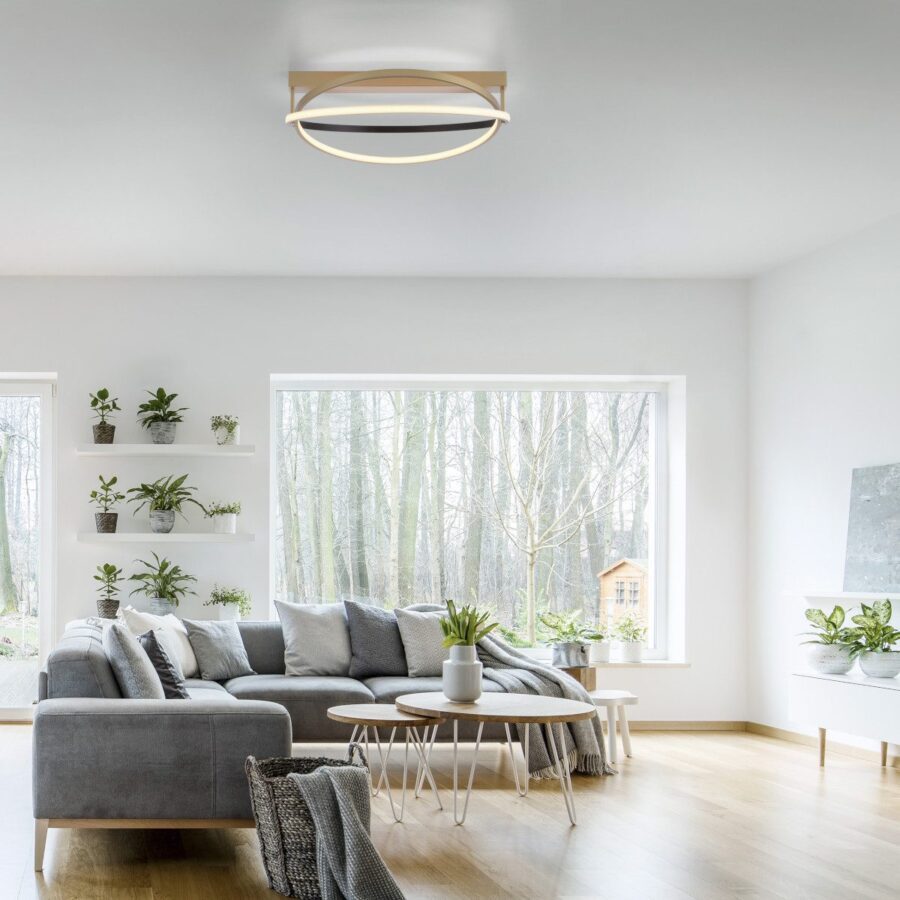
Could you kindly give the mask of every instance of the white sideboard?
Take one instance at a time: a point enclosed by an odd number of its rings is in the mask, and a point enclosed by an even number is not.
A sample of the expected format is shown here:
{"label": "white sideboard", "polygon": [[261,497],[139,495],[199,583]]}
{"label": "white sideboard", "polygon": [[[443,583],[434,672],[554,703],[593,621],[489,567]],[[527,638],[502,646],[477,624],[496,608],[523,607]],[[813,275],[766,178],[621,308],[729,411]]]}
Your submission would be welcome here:
{"label": "white sideboard", "polygon": [[824,765],[826,731],[829,729],[881,742],[881,763],[886,765],[888,743],[900,744],[900,678],[890,679],[869,678],[860,673],[844,675],[827,675],[810,672],[796,672],[791,678],[789,701],[789,713],[792,720],[819,728],[820,765]]}

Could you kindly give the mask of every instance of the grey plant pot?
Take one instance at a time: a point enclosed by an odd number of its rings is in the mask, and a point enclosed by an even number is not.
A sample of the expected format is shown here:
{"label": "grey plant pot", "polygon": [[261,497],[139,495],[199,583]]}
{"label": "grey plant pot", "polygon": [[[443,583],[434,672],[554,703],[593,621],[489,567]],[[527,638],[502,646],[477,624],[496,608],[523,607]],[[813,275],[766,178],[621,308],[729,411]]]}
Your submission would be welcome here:
{"label": "grey plant pot", "polygon": [[151,439],[154,444],[174,444],[176,422],[158,422],[150,425],[149,428]]}
{"label": "grey plant pot", "polygon": [[589,644],[578,642],[565,642],[552,645],[552,665],[561,668],[570,668],[585,667],[589,665]]}
{"label": "grey plant pot", "polygon": [[99,423],[92,426],[93,436],[95,444],[111,444],[114,442],[115,426],[108,423]]}
{"label": "grey plant pot", "polygon": [[151,532],[160,534],[169,533],[173,530],[175,518],[175,514],[174,510],[154,510],[149,513]]}
{"label": "grey plant pot", "polygon": [[868,677],[884,678],[893,678],[900,674],[900,651],[889,651],[885,652],[865,652],[859,655],[860,668]]}
{"label": "grey plant pot", "polygon": [[120,605],[119,601],[114,599],[98,598],[97,605],[98,615],[102,618],[111,619],[115,619]]}
{"label": "grey plant pot", "polygon": [[116,532],[118,513],[112,512],[99,512],[95,514],[95,523],[97,533],[107,534]]}
{"label": "grey plant pot", "polygon": [[443,662],[442,690],[446,698],[452,702],[471,703],[478,700],[482,692],[482,663],[477,660],[477,648],[473,645],[455,645],[450,648],[450,659]]}
{"label": "grey plant pot", "polygon": [[157,597],[149,598],[149,613],[161,616],[174,613],[176,606],[173,602],[167,599]]}

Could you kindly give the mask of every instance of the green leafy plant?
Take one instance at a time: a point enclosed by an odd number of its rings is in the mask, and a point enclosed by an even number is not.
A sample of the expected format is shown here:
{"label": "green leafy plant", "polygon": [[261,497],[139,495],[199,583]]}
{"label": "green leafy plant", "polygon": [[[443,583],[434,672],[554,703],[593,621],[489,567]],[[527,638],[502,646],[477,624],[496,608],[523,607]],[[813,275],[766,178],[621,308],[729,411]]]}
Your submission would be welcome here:
{"label": "green leafy plant", "polygon": [[97,589],[103,599],[109,601],[113,601],[120,590],[118,584],[121,580],[122,570],[114,565],[106,562],[105,564],[97,566],[96,570],[98,574],[93,575],[93,579],[100,583]]}
{"label": "green leafy plant", "polygon": [[850,619],[856,627],[847,629],[843,640],[850,648],[850,655],[854,658],[865,652],[883,653],[888,652],[900,641],[900,632],[891,625],[892,605],[886,598],[871,605],[861,604],[861,612]]}
{"label": "green leafy plant", "polygon": [[228,415],[216,415],[211,417],[210,422],[211,426],[211,430],[215,431],[219,429],[224,429],[229,434],[233,434],[235,430],[239,425],[239,421],[237,417]]}
{"label": "green leafy plant", "polygon": [[134,515],[145,506],[149,506],[150,511],[166,511],[173,510],[183,516],[182,508],[184,504],[190,503],[198,507],[207,515],[207,509],[192,496],[197,488],[184,484],[188,474],[177,477],[172,475],[164,477],[150,483],[142,483],[137,487],[128,489],[128,502],[140,504],[134,509]]}
{"label": "green leafy plant", "polygon": [[590,628],[579,621],[583,610],[575,610],[567,613],[561,613],[545,612],[539,616],[539,621],[544,631],[542,638],[546,643],[553,644],[576,643],[585,643],[606,640],[606,635],[602,630]]}
{"label": "green leafy plant", "polygon": [[848,629],[843,628],[846,614],[844,609],[837,604],[827,617],[822,609],[807,609],[804,615],[815,631],[802,633],[814,639],[802,642],[805,644],[844,645],[849,642]]}
{"label": "green leafy plant", "polygon": [[204,604],[204,606],[213,606],[220,605],[224,606],[237,605],[241,616],[246,616],[250,614],[252,606],[251,597],[247,592],[236,588],[223,588],[216,585],[210,594],[210,598]]}
{"label": "green leafy plant", "polygon": [[150,400],[140,404],[138,408],[138,419],[142,427],[147,428],[156,423],[177,423],[183,421],[182,413],[188,408],[172,408],[172,404],[179,394],[168,394],[161,386],[156,392],[146,391],[150,396]]}
{"label": "green leafy plant", "polygon": [[140,582],[138,586],[130,592],[130,596],[140,593],[152,598],[158,598],[172,602],[176,607],[187,594],[196,594],[187,585],[196,582],[196,578],[184,572],[179,565],[174,565],[166,558],[160,559],[157,554],[153,552],[154,564],[140,559],[136,561],[145,567],[146,571],[132,574],[128,580]]}
{"label": "green leafy plant", "polygon": [[89,497],[91,502],[95,505],[104,513],[110,512],[111,508],[119,502],[126,499],[125,495],[115,490],[115,486],[118,481],[117,476],[112,476],[108,481],[101,474],[99,477],[100,488],[91,491]]}
{"label": "green leafy plant", "polygon": [[465,645],[472,646],[476,644],[500,624],[496,622],[486,624],[491,616],[489,611],[479,612],[476,607],[469,605],[464,606],[458,609],[453,600],[446,600],[447,616],[441,618],[440,623],[444,637],[443,647],[451,647],[457,645]]}
{"label": "green leafy plant", "polygon": [[223,504],[221,503],[214,503],[209,505],[206,510],[207,517],[211,517],[229,514],[241,515],[241,503],[237,500],[236,502]]}
{"label": "green leafy plant", "polygon": [[99,388],[95,394],[89,394],[90,400],[90,406],[96,416],[102,424],[106,424],[107,420],[112,417],[112,413],[121,410],[117,402],[118,398],[111,398],[108,388]]}
{"label": "green leafy plant", "polygon": [[627,614],[620,619],[614,628],[614,635],[620,642],[631,643],[640,642],[646,639],[647,628],[640,617],[632,614]]}

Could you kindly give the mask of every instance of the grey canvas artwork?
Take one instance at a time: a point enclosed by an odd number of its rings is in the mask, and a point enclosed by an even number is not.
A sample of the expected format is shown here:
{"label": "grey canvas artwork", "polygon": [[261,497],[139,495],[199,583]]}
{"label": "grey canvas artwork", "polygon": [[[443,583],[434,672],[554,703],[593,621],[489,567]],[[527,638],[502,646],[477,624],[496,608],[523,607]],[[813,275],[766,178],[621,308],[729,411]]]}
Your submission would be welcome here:
{"label": "grey canvas artwork", "polygon": [[844,592],[900,592],[900,463],[881,466],[853,469],[844,578]]}

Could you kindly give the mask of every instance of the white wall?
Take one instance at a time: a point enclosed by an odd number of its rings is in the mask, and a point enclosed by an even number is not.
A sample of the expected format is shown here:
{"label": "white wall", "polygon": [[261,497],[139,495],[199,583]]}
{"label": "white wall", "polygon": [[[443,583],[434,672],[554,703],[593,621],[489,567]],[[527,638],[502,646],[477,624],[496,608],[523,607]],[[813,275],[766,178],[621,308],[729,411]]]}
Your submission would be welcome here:
{"label": "white wall", "polygon": [[[75,543],[75,533],[92,527],[86,495],[100,468],[95,460],[75,457],[74,445],[91,440],[86,394],[102,385],[112,388],[127,411],[118,420],[117,440],[141,440],[132,415],[145,387],[176,389],[190,412],[178,438],[183,441],[208,440],[208,416],[223,411],[241,416],[243,442],[257,445],[258,454],[250,460],[187,460],[183,466],[204,497],[240,498],[245,506],[240,527],[254,531],[258,540],[248,547],[174,546],[170,555],[199,577],[204,594],[215,579],[244,586],[254,595],[257,615],[265,615],[268,584],[268,377],[274,373],[547,374],[653,376],[686,376],[687,406],[686,592],[688,669],[626,670],[608,674],[607,686],[633,689],[641,695],[641,717],[656,720],[737,720],[746,718],[744,619],[746,567],[746,301],[744,284],[734,282],[469,279],[145,279],[5,279],[0,285],[0,372],[58,372],[58,530],[59,622],[89,613],[94,606],[92,568],[105,559],[130,567],[134,552]],[[144,460],[104,467],[106,476],[116,470],[126,483],[163,474],[170,465]],[[184,605],[186,615],[203,614],[197,600]]]}
{"label": "white wall", "polygon": [[758,278],[751,286],[750,378],[751,394],[750,511],[750,714],[753,721],[802,731],[788,716],[787,687],[798,640],[795,634],[803,629],[801,594],[813,590],[841,591],[852,468],[900,462],[900,218]]}

